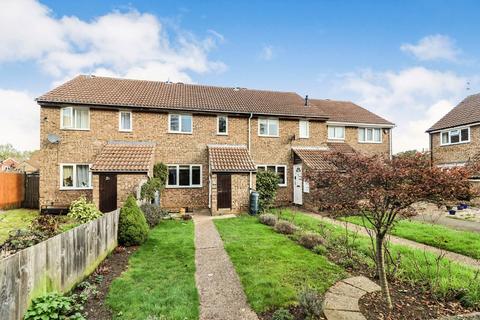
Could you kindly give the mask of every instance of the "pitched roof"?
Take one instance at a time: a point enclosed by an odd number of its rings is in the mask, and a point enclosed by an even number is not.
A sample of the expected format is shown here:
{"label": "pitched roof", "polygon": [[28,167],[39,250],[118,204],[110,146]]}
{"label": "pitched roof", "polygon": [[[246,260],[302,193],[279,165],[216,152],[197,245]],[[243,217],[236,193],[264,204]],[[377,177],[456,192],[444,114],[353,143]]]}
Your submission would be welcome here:
{"label": "pitched roof", "polygon": [[480,122],[480,93],[478,93],[467,97],[443,117],[427,130],[427,132],[469,124],[477,122]]}
{"label": "pitched roof", "polygon": [[304,107],[304,99],[294,92],[284,92],[255,90],[242,88],[222,87],[153,81],[125,79],[80,75],[37,98],[38,104],[58,103],[147,108],[175,110],[183,110],[205,112],[217,112],[248,113],[284,116],[319,118],[325,119],[325,115],[320,110]]}
{"label": "pitched roof", "polygon": [[329,121],[355,123],[379,124],[391,126],[395,124],[363,108],[352,102],[344,101],[339,101],[316,99],[310,99],[309,102],[313,109],[317,109],[321,113],[328,115]]}
{"label": "pitched roof", "polygon": [[249,172],[256,171],[256,167],[250,154],[246,146],[244,145],[208,145],[208,152],[209,158],[210,168],[212,172]]}
{"label": "pitched roof", "polygon": [[312,169],[317,170],[334,170],[335,166],[330,162],[329,157],[332,153],[337,152],[350,153],[354,153],[355,151],[351,146],[345,143],[327,143],[327,146],[305,147],[298,146],[296,147],[292,147],[292,149],[298,157],[300,157],[306,166]]}
{"label": "pitched roof", "polygon": [[100,153],[96,158],[91,168],[92,171],[97,172],[149,172],[153,164],[155,144],[150,142],[138,142],[116,141],[109,141],[103,148]]}

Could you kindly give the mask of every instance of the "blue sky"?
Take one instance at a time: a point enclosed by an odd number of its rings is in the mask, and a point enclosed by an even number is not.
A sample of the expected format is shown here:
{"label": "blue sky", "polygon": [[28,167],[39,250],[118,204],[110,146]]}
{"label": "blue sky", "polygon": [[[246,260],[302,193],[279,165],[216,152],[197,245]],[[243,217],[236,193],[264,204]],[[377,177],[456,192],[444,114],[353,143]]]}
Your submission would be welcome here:
{"label": "blue sky", "polygon": [[79,73],[199,83],[215,85],[291,91],[317,98],[351,100],[397,123],[394,133],[394,151],[427,147],[427,136],[424,131],[463,98],[467,95],[480,91],[480,44],[478,37],[480,26],[476,16],[480,9],[479,1],[148,1],[62,1],[0,0],[0,93],[2,117],[0,121],[0,143],[10,142],[20,149],[38,148],[38,108],[33,101],[34,97]]}

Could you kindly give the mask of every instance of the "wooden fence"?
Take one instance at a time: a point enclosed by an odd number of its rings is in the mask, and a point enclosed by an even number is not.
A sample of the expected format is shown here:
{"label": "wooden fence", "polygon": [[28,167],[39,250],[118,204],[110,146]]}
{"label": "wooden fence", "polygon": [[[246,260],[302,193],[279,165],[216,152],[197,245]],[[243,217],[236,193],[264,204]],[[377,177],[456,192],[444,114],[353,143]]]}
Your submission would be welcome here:
{"label": "wooden fence", "polygon": [[0,209],[4,209],[17,208],[21,206],[24,196],[24,173],[18,173],[0,172]]}
{"label": "wooden fence", "polygon": [[117,237],[119,210],[104,214],[101,218],[82,225],[0,260],[0,320],[22,320],[31,300],[36,297],[52,291],[63,292],[69,291],[78,283],[95,270],[99,264],[117,245]]}
{"label": "wooden fence", "polygon": [[24,196],[22,206],[23,208],[38,209],[39,207],[39,173],[31,173],[29,174],[25,174],[24,181]]}

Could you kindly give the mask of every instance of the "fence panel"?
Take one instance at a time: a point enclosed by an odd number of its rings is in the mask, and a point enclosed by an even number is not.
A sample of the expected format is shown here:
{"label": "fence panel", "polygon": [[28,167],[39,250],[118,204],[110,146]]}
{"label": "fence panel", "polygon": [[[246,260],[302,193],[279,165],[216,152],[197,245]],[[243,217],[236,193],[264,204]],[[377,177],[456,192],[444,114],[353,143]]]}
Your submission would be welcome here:
{"label": "fence panel", "polygon": [[119,210],[104,214],[98,219],[82,225],[0,260],[0,320],[18,320],[22,318],[31,300],[36,297],[52,291],[67,292],[91,273],[106,256],[111,251],[117,246],[117,238]]}
{"label": "fence panel", "polygon": [[24,174],[20,173],[0,172],[0,209],[8,209],[21,207],[24,195]]}

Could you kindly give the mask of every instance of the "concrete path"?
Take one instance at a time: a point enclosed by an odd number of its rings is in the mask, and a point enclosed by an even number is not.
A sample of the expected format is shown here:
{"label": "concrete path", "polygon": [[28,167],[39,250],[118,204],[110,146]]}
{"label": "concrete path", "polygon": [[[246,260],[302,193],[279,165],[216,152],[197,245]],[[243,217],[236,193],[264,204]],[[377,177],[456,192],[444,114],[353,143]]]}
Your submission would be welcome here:
{"label": "concrete path", "polygon": [[211,320],[215,319],[230,320],[258,320],[257,315],[250,308],[246,300],[246,297],[237,274],[223,246],[223,243],[216,229],[211,216],[199,215],[194,215],[195,233],[195,244],[196,250],[195,257],[196,269],[195,278],[200,297],[200,320]]}
{"label": "concrete path", "polygon": [[457,219],[452,217],[443,216],[439,217],[434,215],[428,214],[421,214],[412,218],[418,221],[432,223],[446,226],[453,229],[463,231],[480,232],[480,222],[470,221],[465,220],[461,219]]}
{"label": "concrete path", "polygon": [[377,284],[362,275],[357,277],[353,277],[339,281],[328,290],[325,295],[324,306],[324,314],[327,320],[363,320],[367,319],[360,312],[358,301],[365,294],[381,290]]}
{"label": "concrete path", "polygon": [[[432,253],[438,255],[443,253],[446,258],[452,261],[467,265],[476,268],[480,268],[480,260],[452,252],[443,250],[430,246],[406,239],[393,236],[390,236],[390,241],[395,244],[403,245],[414,248],[427,251]],[[322,216],[321,215],[309,212],[303,212],[307,215],[314,218],[319,220],[328,222],[336,225],[344,227],[346,222],[336,220]],[[348,223],[348,228],[353,231],[363,235],[368,235],[368,234],[364,227],[354,224]]]}

